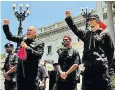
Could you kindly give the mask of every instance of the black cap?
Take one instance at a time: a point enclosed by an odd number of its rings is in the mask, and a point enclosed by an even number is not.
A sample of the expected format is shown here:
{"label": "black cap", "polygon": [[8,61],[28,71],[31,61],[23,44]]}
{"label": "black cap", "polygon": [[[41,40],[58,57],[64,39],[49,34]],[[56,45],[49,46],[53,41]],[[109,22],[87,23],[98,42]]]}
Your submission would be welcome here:
{"label": "black cap", "polygon": [[91,19],[96,19],[97,22],[101,21],[100,20],[98,15],[96,14],[89,14],[87,17],[87,21]]}
{"label": "black cap", "polygon": [[6,48],[11,47],[15,47],[12,45],[14,44],[8,43],[3,46]]}

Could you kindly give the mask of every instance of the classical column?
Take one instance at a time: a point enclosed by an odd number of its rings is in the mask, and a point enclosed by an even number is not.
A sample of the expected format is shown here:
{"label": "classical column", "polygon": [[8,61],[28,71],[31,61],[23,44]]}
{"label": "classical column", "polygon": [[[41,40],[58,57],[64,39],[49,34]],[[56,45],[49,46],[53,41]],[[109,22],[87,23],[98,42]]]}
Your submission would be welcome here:
{"label": "classical column", "polygon": [[101,21],[103,21],[103,16],[102,5],[102,1],[96,1],[96,11],[97,15],[99,15]]}
{"label": "classical column", "polygon": [[110,34],[112,38],[114,44],[115,46],[115,36],[114,25],[113,16],[112,5],[112,1],[105,1],[105,2],[107,6],[107,12],[108,26],[108,31]]}

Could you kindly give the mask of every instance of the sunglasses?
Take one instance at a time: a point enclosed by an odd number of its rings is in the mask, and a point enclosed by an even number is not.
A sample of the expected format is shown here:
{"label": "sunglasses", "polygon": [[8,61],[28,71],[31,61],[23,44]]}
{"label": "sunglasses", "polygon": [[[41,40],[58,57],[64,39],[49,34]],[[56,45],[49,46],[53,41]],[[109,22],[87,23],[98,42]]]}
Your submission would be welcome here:
{"label": "sunglasses", "polygon": [[34,31],[31,29],[27,29],[27,31]]}
{"label": "sunglasses", "polygon": [[9,49],[14,47],[5,47],[5,49]]}
{"label": "sunglasses", "polygon": [[63,41],[68,41],[70,39],[63,39]]}

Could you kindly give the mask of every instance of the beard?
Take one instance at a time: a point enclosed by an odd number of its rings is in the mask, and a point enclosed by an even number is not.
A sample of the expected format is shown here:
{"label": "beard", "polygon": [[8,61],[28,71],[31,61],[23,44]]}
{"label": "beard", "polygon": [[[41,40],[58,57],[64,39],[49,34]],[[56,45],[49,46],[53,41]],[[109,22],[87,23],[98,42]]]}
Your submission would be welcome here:
{"label": "beard", "polygon": [[13,50],[7,50],[5,51],[9,54],[12,53]]}
{"label": "beard", "polygon": [[5,51],[9,54],[13,52],[11,51]]}

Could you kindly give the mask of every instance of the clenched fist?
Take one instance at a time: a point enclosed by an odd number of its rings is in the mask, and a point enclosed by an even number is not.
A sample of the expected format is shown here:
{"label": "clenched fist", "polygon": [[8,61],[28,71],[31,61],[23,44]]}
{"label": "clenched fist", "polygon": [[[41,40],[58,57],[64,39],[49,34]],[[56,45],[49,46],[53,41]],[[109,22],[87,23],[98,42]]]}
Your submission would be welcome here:
{"label": "clenched fist", "polygon": [[7,19],[4,20],[4,25],[8,25],[9,24],[9,20]]}
{"label": "clenched fist", "polygon": [[71,16],[71,14],[70,10],[68,10],[65,12],[66,16],[67,17]]}
{"label": "clenched fist", "polygon": [[22,47],[27,48],[27,44],[23,41],[22,40],[21,45]]}

